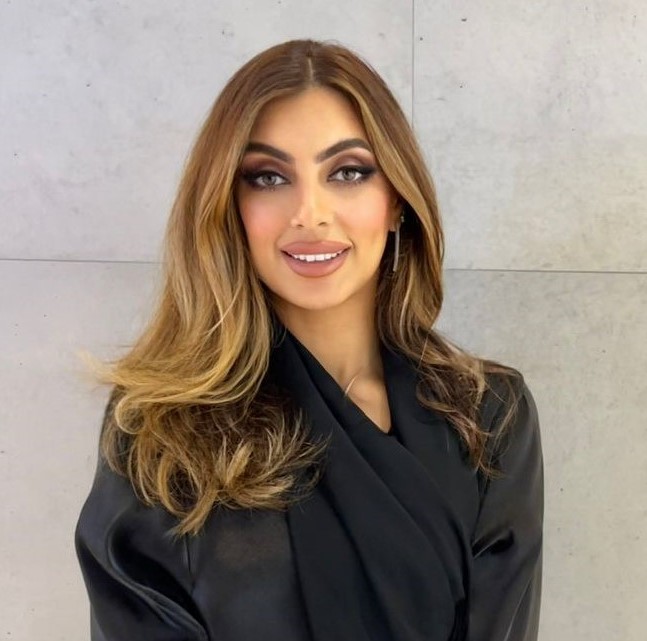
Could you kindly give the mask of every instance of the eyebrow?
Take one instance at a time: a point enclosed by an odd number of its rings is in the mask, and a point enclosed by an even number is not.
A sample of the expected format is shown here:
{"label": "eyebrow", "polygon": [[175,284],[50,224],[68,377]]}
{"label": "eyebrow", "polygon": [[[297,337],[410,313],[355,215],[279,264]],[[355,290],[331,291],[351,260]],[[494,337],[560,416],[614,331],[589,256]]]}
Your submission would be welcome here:
{"label": "eyebrow", "polygon": [[[372,153],[372,151],[368,143],[360,138],[352,138],[348,139],[344,139],[332,145],[315,156],[315,162],[320,163],[337,154],[348,149],[357,147],[365,149]],[[294,164],[294,157],[287,153],[271,145],[258,142],[249,142],[245,149],[245,153],[255,152],[259,152],[267,154],[287,163]]]}

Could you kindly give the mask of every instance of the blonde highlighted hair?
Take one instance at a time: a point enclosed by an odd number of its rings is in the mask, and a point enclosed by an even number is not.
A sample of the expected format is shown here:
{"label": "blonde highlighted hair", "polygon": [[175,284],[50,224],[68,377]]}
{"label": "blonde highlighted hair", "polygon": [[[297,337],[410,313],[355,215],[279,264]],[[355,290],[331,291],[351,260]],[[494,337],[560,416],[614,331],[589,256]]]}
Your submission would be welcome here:
{"label": "blonde highlighted hair", "polygon": [[[355,53],[335,43],[295,39],[269,48],[252,58],[235,73],[219,95],[200,130],[186,164],[165,232],[162,280],[156,308],[143,332],[122,358],[93,365],[95,377],[112,388],[101,435],[101,453],[113,470],[128,477],[141,500],[150,504],[158,503],[178,517],[177,535],[198,533],[215,505],[283,509],[317,483],[326,444],[310,442],[303,414],[288,399],[270,395],[260,386],[268,366],[272,343],[272,313],[268,294],[254,272],[234,196],[237,173],[252,128],[262,108],[273,99],[297,94],[311,87],[328,87],[346,96],[361,119],[380,168],[405,204],[398,271],[390,272],[393,248],[388,242],[380,269],[375,317],[380,339],[417,362],[424,384],[419,393],[420,401],[446,416],[461,438],[471,464],[488,476],[496,472],[489,465],[486,431],[479,424],[477,409],[488,387],[486,373],[500,373],[514,395],[518,371],[466,352],[433,329],[443,301],[442,272],[444,242],[434,186],[405,115],[381,77]],[[514,402],[501,422],[501,434],[512,419]]]}

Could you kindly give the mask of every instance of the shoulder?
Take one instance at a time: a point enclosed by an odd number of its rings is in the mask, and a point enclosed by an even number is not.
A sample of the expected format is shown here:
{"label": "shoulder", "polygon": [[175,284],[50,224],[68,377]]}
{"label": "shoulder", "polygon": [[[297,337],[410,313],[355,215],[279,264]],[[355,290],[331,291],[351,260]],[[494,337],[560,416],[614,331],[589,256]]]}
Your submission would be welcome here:
{"label": "shoulder", "polygon": [[487,386],[479,408],[479,416],[482,429],[486,430],[491,437],[489,446],[491,463],[500,464],[505,454],[511,450],[513,455],[527,456],[529,448],[535,450],[535,456],[540,450],[540,433],[538,409],[532,392],[523,374],[517,369],[510,367],[508,373],[488,372],[486,376]]}
{"label": "shoulder", "polygon": [[530,403],[534,406],[534,399],[524,376],[519,370],[509,366],[505,366],[506,371],[486,371],[485,376],[486,386],[478,409],[481,420],[481,427],[490,432],[496,430],[497,424],[502,415],[510,411],[515,412],[523,405]]}

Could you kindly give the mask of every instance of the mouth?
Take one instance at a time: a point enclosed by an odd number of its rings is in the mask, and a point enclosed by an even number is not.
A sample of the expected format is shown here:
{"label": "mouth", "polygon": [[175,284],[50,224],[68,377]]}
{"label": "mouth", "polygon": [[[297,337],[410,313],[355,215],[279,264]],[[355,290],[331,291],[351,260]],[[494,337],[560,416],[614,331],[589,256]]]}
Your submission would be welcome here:
{"label": "mouth", "polygon": [[291,270],[301,276],[313,278],[318,277],[325,276],[334,272],[343,264],[351,248],[351,247],[335,252],[316,254],[292,254],[282,250],[281,253]]}

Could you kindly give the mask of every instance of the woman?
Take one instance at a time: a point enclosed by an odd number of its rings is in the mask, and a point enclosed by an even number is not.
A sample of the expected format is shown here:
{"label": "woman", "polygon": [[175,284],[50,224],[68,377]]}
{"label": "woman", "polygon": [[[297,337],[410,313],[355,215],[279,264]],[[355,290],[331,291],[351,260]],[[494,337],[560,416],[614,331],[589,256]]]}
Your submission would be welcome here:
{"label": "woman", "polygon": [[302,39],[272,47],[247,62],[226,85],[203,126],[189,158],[167,228],[164,283],[155,315],[130,352],[99,374],[112,387],[103,425],[98,472],[76,528],[76,548],[92,606],[92,640],[330,641],[511,641],[536,639],[540,600],[543,499],[543,466],[536,406],[520,372],[461,350],[432,328],[441,308],[443,239],[433,185],[407,121],[386,85],[368,65],[342,46]]}

